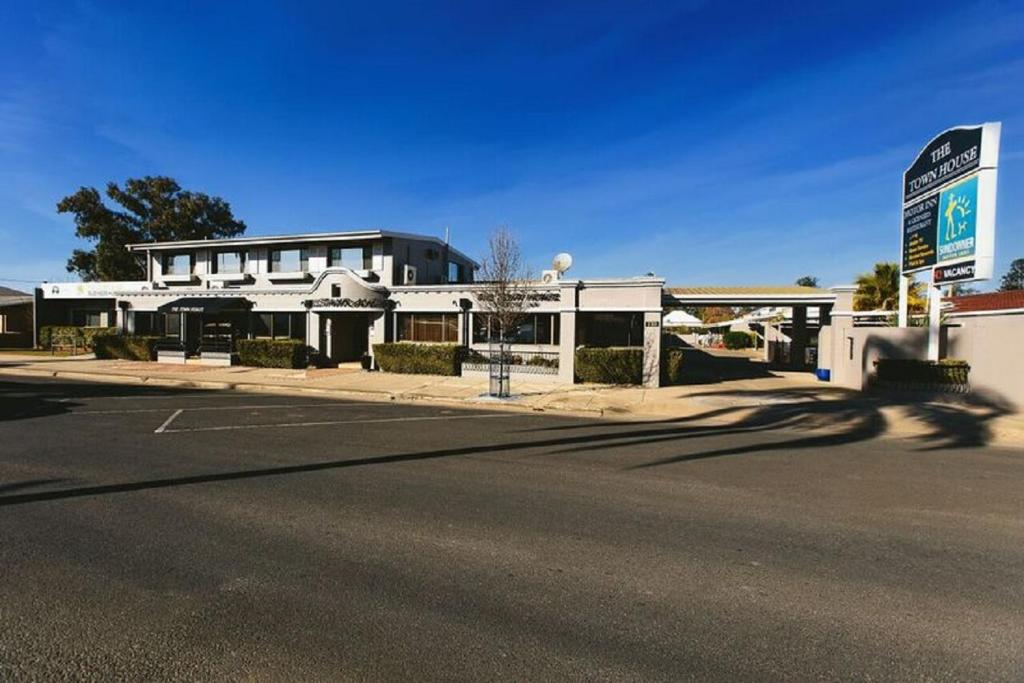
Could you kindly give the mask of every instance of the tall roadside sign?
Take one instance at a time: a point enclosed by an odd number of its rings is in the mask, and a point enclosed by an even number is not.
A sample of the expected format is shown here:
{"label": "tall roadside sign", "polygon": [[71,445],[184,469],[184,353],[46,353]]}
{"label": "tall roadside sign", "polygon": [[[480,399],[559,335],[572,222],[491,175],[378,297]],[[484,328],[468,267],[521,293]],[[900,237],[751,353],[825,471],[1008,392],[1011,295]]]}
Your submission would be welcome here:
{"label": "tall roadside sign", "polygon": [[954,128],[944,131],[925,146],[903,177],[902,274],[907,275],[941,266],[972,263],[971,276],[959,281],[991,279],[993,271],[997,166],[1001,123],[986,123],[979,126]]}
{"label": "tall roadside sign", "polygon": [[903,204],[901,238],[900,327],[907,324],[907,296],[909,277],[916,273],[929,270],[932,274],[929,295],[930,325],[933,329],[929,344],[929,357],[938,360],[939,285],[992,279],[994,264],[995,224],[997,174],[1001,123],[995,122],[948,129],[937,136],[923,148],[903,176]]}

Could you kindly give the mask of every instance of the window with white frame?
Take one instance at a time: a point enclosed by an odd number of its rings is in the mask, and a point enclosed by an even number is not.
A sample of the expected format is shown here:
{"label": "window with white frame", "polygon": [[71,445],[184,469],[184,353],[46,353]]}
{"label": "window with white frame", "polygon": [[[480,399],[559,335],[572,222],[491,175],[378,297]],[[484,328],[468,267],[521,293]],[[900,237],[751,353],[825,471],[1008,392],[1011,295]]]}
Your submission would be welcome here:
{"label": "window with white frame", "polygon": [[304,248],[295,248],[293,249],[279,249],[270,251],[270,271],[286,273],[291,272],[308,272],[308,251]]}

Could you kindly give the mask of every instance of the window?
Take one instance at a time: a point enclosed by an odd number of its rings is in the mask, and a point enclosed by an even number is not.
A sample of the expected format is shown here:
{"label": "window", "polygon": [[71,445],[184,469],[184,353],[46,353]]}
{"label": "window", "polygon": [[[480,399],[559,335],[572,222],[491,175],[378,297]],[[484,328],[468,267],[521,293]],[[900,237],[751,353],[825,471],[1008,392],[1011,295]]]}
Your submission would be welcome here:
{"label": "window", "polygon": [[577,343],[581,345],[600,347],[639,347],[643,345],[644,341],[643,315],[638,313],[580,313],[577,317]]}
{"label": "window", "polygon": [[219,252],[215,254],[212,264],[213,268],[212,273],[235,274],[240,274],[244,272],[245,256],[244,252],[238,251],[233,251],[229,252]]}
{"label": "window", "polygon": [[458,343],[458,313],[400,313],[398,317],[398,324],[397,329],[399,341],[431,342],[442,343]]}
{"label": "window", "polygon": [[308,272],[308,255],[306,249],[302,248],[301,249],[271,250],[270,267],[271,272]]}
{"label": "window", "polygon": [[290,338],[304,341],[306,338],[306,313],[290,313]]}
{"label": "window", "polygon": [[72,325],[76,326],[95,327],[103,326],[101,312],[95,311],[77,309],[72,311],[71,318]]}
{"label": "window", "polygon": [[462,265],[454,262],[448,262],[448,272],[447,277],[449,283],[462,283]]}
{"label": "window", "polygon": [[252,318],[252,336],[256,338],[292,339],[305,340],[306,336],[306,313],[297,313],[277,312],[275,313],[263,313],[255,314]]}
{"label": "window", "polygon": [[144,311],[136,310],[133,314],[135,317],[135,334],[145,337],[158,336],[163,336],[164,332],[164,323],[160,313],[148,313]]}
{"label": "window", "polygon": [[357,246],[355,247],[333,247],[329,249],[328,256],[328,266],[338,266],[347,268],[351,270],[372,270],[372,250],[370,246]]}
{"label": "window", "polygon": [[184,253],[182,254],[169,254],[164,257],[163,273],[166,275],[188,275],[192,273],[192,267],[193,259],[191,254]]}
{"label": "window", "polygon": [[[559,318],[557,314],[544,313],[528,314],[514,335],[510,335],[509,341],[518,344],[559,344]],[[476,344],[489,342],[491,334],[497,335],[497,329],[491,330],[490,317],[486,314],[479,313],[473,315],[473,340]]]}
{"label": "window", "polygon": [[253,316],[252,323],[252,335],[256,338],[267,338],[272,337],[273,315],[269,313],[260,313]]}
{"label": "window", "polygon": [[180,337],[181,314],[175,313],[167,313],[165,316],[165,336],[171,338],[176,338]]}

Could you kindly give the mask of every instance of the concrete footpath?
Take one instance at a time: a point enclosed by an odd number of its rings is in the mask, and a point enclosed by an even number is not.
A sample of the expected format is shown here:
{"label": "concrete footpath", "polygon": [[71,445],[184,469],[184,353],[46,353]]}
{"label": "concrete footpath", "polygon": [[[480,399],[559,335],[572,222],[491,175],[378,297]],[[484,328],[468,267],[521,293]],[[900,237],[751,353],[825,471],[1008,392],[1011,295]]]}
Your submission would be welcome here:
{"label": "concrete footpath", "polygon": [[97,360],[89,356],[66,358],[4,353],[0,357],[0,376],[43,376],[76,380],[284,394],[309,394],[350,399],[433,403],[503,409],[578,414],[602,418],[733,424],[742,429],[763,430],[782,427],[821,431],[854,437],[887,436],[918,439],[932,447],[997,445],[1024,448],[1024,415],[997,397],[985,396],[867,394],[841,389],[818,382],[808,373],[772,372],[770,376],[654,389],[584,384],[565,386],[542,382],[514,381],[512,398],[499,400],[487,396],[487,379],[366,372],[353,368],[309,369],[283,369],[164,364],[115,360]]}

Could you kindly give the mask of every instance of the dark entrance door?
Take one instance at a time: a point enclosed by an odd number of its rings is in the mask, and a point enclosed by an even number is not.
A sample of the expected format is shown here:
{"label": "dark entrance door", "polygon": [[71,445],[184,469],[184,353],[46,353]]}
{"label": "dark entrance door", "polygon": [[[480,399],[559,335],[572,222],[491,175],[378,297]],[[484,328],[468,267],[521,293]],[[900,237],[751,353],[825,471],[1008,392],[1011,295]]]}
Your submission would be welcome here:
{"label": "dark entrance door", "polygon": [[368,351],[368,332],[369,318],[367,313],[344,313],[331,315],[330,345],[329,356],[334,363],[357,361]]}
{"label": "dark entrance door", "polygon": [[187,355],[194,355],[198,352],[201,341],[202,333],[202,313],[184,313],[184,331],[185,335],[183,342]]}

